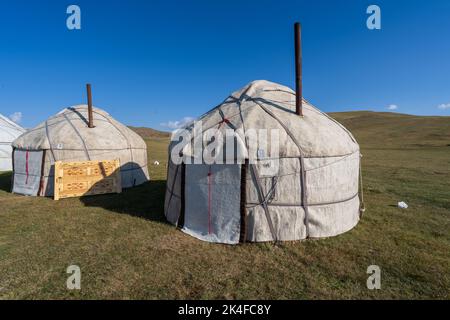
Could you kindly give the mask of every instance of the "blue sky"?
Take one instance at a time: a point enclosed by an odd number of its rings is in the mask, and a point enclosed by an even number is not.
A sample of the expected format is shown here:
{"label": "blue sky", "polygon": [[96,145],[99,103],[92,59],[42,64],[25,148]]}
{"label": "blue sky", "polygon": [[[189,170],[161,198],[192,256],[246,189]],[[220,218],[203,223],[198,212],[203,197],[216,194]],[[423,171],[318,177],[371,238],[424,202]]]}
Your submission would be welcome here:
{"label": "blue sky", "polygon": [[[450,115],[450,1],[391,0],[387,1],[346,0],[342,1],[197,0],[161,1],[87,1],[83,0],[59,1],[0,0],[0,113],[7,115],[22,113],[21,125],[32,127],[64,107],[86,102],[85,83],[92,82],[94,105],[105,109],[117,119],[127,124],[169,130],[163,124],[201,115],[222,101],[228,94],[253,80],[264,79],[294,87],[293,23],[301,20],[303,27],[304,97],[326,112],[353,110],[387,111],[390,105],[397,106],[396,112],[425,115]],[[81,7],[81,30],[69,31],[66,26],[66,9],[71,3]],[[366,9],[372,3],[381,7],[381,30],[366,29]]]}

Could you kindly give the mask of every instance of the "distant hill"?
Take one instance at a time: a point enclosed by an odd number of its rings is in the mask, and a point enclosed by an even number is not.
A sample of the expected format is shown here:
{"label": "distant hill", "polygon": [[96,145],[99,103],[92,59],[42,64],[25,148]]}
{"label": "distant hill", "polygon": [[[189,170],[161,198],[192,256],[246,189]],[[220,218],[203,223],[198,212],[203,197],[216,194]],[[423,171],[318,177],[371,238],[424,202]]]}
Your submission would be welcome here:
{"label": "distant hill", "polygon": [[135,127],[129,126],[130,130],[131,129],[141,136],[141,137],[145,139],[148,138],[168,138],[170,137],[170,133],[168,132],[161,131],[150,128],[144,127]]}
{"label": "distant hill", "polygon": [[357,111],[355,112],[348,112],[330,113],[329,115],[338,121],[351,131],[360,144],[365,146],[376,147],[414,148],[426,146],[431,147],[450,147],[450,116],[418,116],[396,113],[364,111]]}
{"label": "distant hill", "polygon": [[[450,147],[450,116],[417,116],[397,113],[385,112],[357,111],[347,112],[329,113],[329,115],[338,121],[351,131],[361,145],[368,147],[373,147],[413,148],[426,146],[431,147]],[[145,139],[152,138],[169,138],[171,133],[144,127],[129,127]]]}

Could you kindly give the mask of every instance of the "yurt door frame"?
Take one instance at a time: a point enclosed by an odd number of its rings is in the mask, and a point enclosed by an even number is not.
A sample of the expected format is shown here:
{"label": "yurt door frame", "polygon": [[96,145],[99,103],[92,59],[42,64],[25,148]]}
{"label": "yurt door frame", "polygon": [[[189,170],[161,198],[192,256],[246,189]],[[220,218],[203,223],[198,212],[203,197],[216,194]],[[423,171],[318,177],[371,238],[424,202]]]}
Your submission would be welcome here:
{"label": "yurt door frame", "polygon": [[14,193],[31,196],[37,196],[40,190],[41,186],[42,170],[44,158],[44,150],[31,150],[13,149],[13,166],[14,170],[13,175],[13,187],[12,192]]}
{"label": "yurt door frame", "polygon": [[185,182],[184,199],[185,203],[184,212],[184,223],[183,227],[184,231],[198,238],[213,242],[228,243],[232,244],[239,243],[241,230],[241,174],[242,172],[240,164],[187,164],[185,167]]}

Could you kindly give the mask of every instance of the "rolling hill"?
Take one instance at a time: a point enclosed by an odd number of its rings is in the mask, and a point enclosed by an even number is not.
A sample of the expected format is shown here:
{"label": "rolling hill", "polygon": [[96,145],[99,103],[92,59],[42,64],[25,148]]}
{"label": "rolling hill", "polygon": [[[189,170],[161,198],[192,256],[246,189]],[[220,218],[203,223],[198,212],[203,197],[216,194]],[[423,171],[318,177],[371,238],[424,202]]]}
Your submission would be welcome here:
{"label": "rolling hill", "polygon": [[382,146],[386,147],[388,146],[398,148],[416,148],[425,146],[434,147],[448,147],[450,143],[450,117],[428,116],[416,116],[397,113],[361,111],[355,112],[330,113],[330,115],[349,129],[357,137],[361,144],[369,148]]}
{"label": "rolling hill", "polygon": [[160,131],[155,129],[144,127],[136,127],[130,126],[128,127],[137,133],[144,139],[157,138],[166,138],[170,137],[170,133],[168,132]]}

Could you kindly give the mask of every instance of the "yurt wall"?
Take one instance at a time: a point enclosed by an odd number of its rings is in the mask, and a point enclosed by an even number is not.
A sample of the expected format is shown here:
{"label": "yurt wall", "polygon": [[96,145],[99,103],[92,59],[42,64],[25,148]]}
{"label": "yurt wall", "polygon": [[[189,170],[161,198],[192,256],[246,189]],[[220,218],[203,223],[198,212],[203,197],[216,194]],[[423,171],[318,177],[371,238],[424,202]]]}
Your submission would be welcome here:
{"label": "yurt wall", "polygon": [[21,135],[25,130],[15,123],[6,117],[5,117],[0,114],[0,171],[8,171],[12,170],[12,163],[11,159],[12,155],[12,149],[11,145],[12,141]]}

